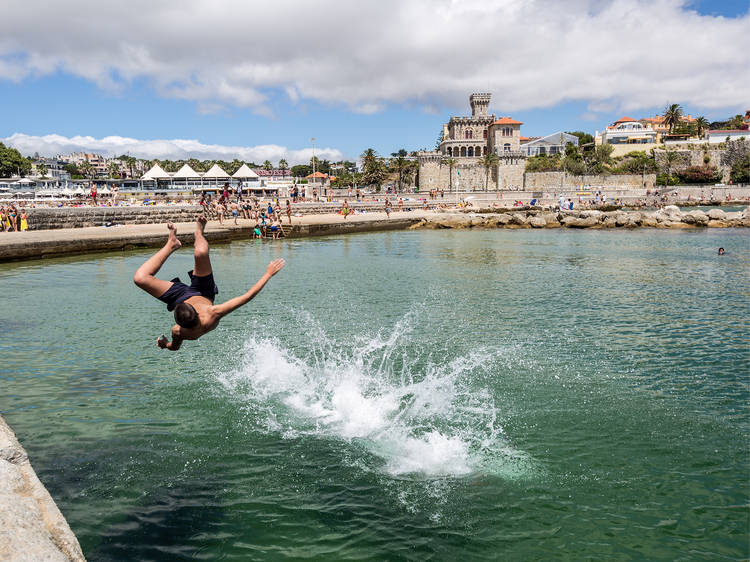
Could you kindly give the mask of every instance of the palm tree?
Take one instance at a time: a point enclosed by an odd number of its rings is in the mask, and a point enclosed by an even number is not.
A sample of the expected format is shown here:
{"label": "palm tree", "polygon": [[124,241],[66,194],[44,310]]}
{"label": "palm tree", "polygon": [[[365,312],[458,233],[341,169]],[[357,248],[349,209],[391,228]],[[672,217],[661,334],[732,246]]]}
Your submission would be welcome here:
{"label": "palm tree", "polygon": [[110,177],[112,178],[119,177],[119,166],[116,161],[111,161],[108,166],[108,172]]}
{"label": "palm tree", "polygon": [[665,188],[667,184],[667,181],[671,180],[671,173],[672,169],[676,163],[680,160],[680,156],[675,151],[669,150],[665,150],[664,168],[666,169]]}
{"label": "palm tree", "polygon": [[392,160],[392,164],[396,171],[398,175],[398,191],[401,192],[402,183],[405,170],[409,167],[410,162],[403,157],[405,156],[399,155]]}
{"label": "palm tree", "polygon": [[84,177],[91,179],[93,179],[95,173],[95,169],[91,163],[87,160],[78,166],[79,170]]}
{"label": "palm tree", "polygon": [[457,165],[457,160],[453,158],[444,158],[440,163],[449,166],[449,192],[452,191],[452,169]]}
{"label": "palm tree", "polygon": [[675,126],[680,123],[683,115],[683,111],[682,107],[678,104],[671,104],[666,107],[663,114],[664,120],[664,125],[669,126],[669,132],[672,133]]}
{"label": "palm tree", "polygon": [[47,174],[48,170],[48,168],[46,164],[42,163],[37,166],[37,170],[41,178],[45,178]]}
{"label": "palm tree", "polygon": [[285,175],[285,172],[288,168],[288,162],[284,159],[280,159],[278,164],[278,168],[282,171],[282,175]]}
{"label": "palm tree", "polygon": [[701,138],[703,131],[708,129],[710,125],[708,121],[704,116],[701,116],[696,119],[695,124],[698,138]]}
{"label": "palm tree", "polygon": [[485,191],[488,192],[488,181],[490,169],[497,165],[499,161],[499,157],[494,152],[490,152],[478,160],[478,163],[485,167]]}

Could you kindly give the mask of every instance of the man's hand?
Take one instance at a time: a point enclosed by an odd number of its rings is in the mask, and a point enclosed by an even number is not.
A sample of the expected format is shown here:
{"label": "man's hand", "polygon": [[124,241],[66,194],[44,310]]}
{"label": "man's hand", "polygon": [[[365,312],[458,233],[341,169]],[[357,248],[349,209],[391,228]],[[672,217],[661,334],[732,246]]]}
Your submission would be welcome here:
{"label": "man's hand", "polygon": [[169,341],[165,335],[161,335],[157,340],[157,346],[162,349],[167,348],[168,343]]}
{"label": "man's hand", "polygon": [[280,258],[272,261],[268,265],[265,273],[272,277],[277,273],[283,268],[285,264],[285,260]]}

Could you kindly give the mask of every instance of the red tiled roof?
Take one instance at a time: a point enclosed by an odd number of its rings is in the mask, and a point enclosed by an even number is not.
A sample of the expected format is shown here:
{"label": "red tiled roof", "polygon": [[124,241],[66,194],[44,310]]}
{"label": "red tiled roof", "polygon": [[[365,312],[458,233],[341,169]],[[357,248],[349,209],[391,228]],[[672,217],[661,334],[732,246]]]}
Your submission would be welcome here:
{"label": "red tiled roof", "polygon": [[493,122],[492,125],[510,124],[515,125],[520,125],[524,123],[513,119],[509,117],[503,117]]}
{"label": "red tiled roof", "polygon": [[625,116],[614,122],[614,124],[616,124],[626,122],[635,122],[636,120],[630,117]]}
{"label": "red tiled roof", "polygon": [[710,130],[707,132],[711,133],[738,132],[750,133],[750,131],[747,130],[749,129],[719,129],[717,130]]}
{"label": "red tiled roof", "polygon": [[313,174],[309,174],[307,177],[306,175],[306,179],[311,178],[325,178],[329,177],[327,175],[320,172],[316,172]]}

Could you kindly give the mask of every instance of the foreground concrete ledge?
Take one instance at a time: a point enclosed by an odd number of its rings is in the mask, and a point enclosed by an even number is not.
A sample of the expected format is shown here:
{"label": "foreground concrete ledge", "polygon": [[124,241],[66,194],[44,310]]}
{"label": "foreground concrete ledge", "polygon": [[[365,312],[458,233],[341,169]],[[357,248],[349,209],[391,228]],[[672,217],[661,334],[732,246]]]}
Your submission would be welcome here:
{"label": "foreground concrete ledge", "polygon": [[78,541],[47,490],[39,480],[30,463],[26,452],[17,440],[13,431],[0,415],[0,561],[81,561],[85,560]]}
{"label": "foreground concrete ledge", "polygon": [[[31,231],[20,233],[0,233],[0,262],[34,259],[58,256],[127,250],[143,247],[161,247],[166,242],[167,227],[163,224],[129,224],[120,226],[75,228]],[[423,211],[392,213],[390,220],[384,213],[356,215],[346,219],[338,215],[313,215],[301,217],[294,217],[291,225],[284,223],[283,227],[287,238],[334,235],[389,230],[403,230],[422,220],[429,212]],[[236,226],[231,218],[222,225],[215,221],[210,221],[204,233],[210,243],[229,242],[233,240],[249,240],[255,221],[241,219]],[[180,241],[191,245],[194,239],[195,222],[182,222],[176,224]]]}

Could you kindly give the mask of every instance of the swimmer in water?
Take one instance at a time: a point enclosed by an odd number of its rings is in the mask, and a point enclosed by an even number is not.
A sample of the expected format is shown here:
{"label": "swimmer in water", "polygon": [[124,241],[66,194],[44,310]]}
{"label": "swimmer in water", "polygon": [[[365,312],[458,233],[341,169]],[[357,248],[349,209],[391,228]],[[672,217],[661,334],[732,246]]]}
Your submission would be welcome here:
{"label": "swimmer in water", "polygon": [[189,272],[190,284],[186,285],[176,278],[171,281],[162,280],[154,277],[168,257],[181,246],[173,223],[168,223],[169,236],[165,246],[138,268],[134,276],[134,281],[137,286],[168,305],[167,309],[174,312],[176,324],[171,330],[171,342],[164,334],[157,339],[158,347],[175,351],[179,349],[183,340],[195,340],[217,327],[221,318],[248,302],[258,294],[269,280],[285,266],[284,259],[277,259],[269,263],[263,276],[244,294],[216,306],[213,302],[218,289],[214,281],[209,255],[209,246],[204,234],[206,218],[201,214],[196,221],[194,260],[194,269]]}
{"label": "swimmer in water", "polygon": [[718,255],[724,255],[725,253],[725,251],[723,247],[720,247],[718,250]]}

